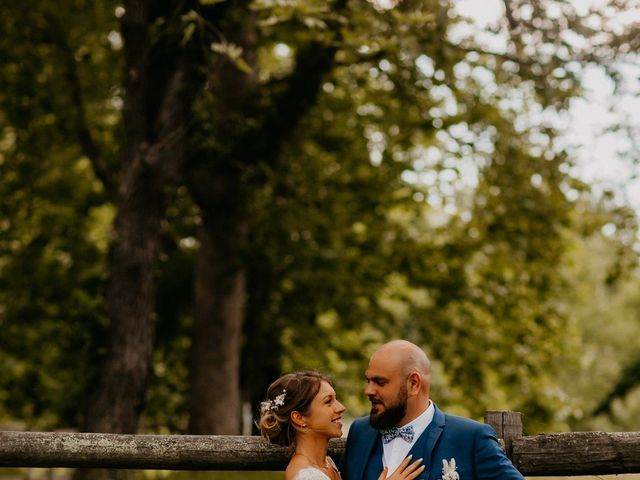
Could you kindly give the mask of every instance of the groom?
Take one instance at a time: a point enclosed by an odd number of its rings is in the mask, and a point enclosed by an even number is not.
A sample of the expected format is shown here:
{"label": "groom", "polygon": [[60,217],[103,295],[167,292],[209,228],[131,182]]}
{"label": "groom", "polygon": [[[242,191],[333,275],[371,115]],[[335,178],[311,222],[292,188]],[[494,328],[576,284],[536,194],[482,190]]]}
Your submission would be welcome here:
{"label": "groom", "polygon": [[490,426],[464,418],[445,414],[429,399],[430,379],[430,361],[421,349],[408,341],[396,340],[383,345],[372,355],[366,374],[367,385],[365,392],[371,403],[370,416],[357,419],[350,428],[342,468],[343,480],[377,480],[384,466],[388,467],[389,477],[408,454],[412,454],[414,460],[421,458],[426,468],[418,478],[427,480],[523,480],[523,476],[519,473],[501,449],[494,431]]}

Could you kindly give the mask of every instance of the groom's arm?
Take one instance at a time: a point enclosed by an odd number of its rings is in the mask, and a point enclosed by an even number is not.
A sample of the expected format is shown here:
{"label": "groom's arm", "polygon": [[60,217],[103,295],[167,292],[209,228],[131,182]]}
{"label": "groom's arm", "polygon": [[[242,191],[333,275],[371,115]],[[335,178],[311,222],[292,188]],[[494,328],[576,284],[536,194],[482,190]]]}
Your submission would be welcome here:
{"label": "groom's arm", "polygon": [[494,430],[488,425],[481,425],[476,435],[474,452],[475,458],[476,476],[478,480],[524,480],[524,478],[509,459],[501,448]]}

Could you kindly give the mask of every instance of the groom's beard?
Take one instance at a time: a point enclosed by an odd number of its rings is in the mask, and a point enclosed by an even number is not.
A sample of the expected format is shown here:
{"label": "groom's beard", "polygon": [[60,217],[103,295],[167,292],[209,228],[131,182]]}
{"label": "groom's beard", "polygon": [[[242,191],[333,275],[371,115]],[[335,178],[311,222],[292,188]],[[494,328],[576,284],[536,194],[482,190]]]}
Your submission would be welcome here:
{"label": "groom's beard", "polygon": [[384,411],[379,413],[374,413],[373,408],[372,409],[369,420],[372,427],[377,430],[384,430],[396,427],[405,416],[406,415],[408,394],[406,386],[402,386],[395,403],[386,407]]}

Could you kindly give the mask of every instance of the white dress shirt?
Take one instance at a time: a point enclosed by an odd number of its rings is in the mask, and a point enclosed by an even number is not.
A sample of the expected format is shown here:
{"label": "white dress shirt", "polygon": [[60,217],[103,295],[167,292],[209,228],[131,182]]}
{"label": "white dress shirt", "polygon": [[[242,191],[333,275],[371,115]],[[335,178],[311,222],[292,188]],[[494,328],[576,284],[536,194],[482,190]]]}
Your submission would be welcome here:
{"label": "white dress shirt", "polygon": [[[414,434],[413,441],[410,443],[399,437],[394,439],[388,443],[383,445],[383,466],[389,467],[387,475],[391,476],[396,469],[406,457],[413,446],[432,421],[435,410],[433,403],[429,400],[429,405],[425,411],[412,421],[405,425],[412,425],[414,429]],[[419,459],[415,458],[412,461]]]}

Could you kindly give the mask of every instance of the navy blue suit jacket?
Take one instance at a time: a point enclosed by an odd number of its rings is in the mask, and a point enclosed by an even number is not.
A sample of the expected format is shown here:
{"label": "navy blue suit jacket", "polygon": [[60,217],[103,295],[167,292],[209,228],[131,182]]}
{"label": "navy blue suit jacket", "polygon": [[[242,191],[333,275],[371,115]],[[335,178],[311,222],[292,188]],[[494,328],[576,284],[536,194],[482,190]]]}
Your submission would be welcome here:
{"label": "navy blue suit jacket", "polygon": [[[445,414],[436,407],[433,420],[412,448],[413,459],[423,458],[423,464],[427,466],[419,478],[427,480],[437,480],[442,478],[442,460],[455,460],[460,480],[523,480],[523,477],[513,465],[499,445],[495,432],[490,426],[465,418]],[[369,425],[369,417],[360,417],[350,426],[345,453],[342,463],[342,480],[377,480],[381,470],[377,468],[367,468],[368,464],[381,465],[381,438],[379,433]]]}

